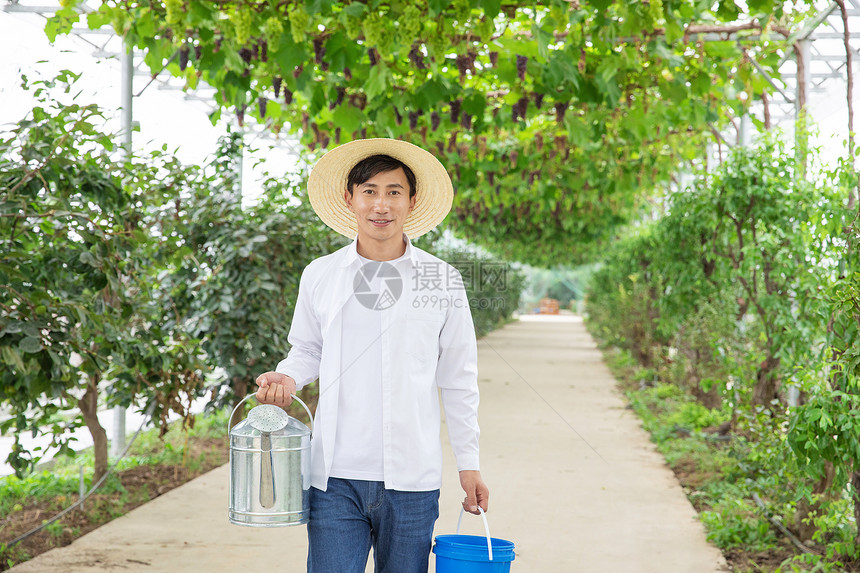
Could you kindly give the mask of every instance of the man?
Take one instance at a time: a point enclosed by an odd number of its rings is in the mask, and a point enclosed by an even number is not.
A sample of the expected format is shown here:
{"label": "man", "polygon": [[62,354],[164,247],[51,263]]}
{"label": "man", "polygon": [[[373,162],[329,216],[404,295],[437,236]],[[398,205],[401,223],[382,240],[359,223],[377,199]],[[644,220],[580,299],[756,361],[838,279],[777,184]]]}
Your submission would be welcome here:
{"label": "man", "polygon": [[444,167],[429,152],[397,139],[356,140],[329,151],[314,167],[307,186],[312,207],[326,224],[354,241],[346,247],[312,262],[303,273],[289,339],[291,349],[287,358],[257,379],[259,401],[288,407],[292,394],[318,378],[320,387],[311,448],[311,476],[308,573],[363,573],[372,546],[377,573],[426,573],[441,484],[440,394],[464,492],[464,509],[473,513],[488,509],[488,490],[479,472],[477,408],[477,355],[474,328],[462,279],[453,267],[412,245],[410,241],[437,226],[449,212],[454,192]]}

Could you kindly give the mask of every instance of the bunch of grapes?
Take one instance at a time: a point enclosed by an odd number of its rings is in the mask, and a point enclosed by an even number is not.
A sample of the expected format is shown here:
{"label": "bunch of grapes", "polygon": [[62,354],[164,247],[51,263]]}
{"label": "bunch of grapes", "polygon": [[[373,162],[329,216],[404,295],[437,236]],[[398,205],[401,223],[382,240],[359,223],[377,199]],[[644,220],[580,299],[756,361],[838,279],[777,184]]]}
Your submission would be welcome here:
{"label": "bunch of grapes", "polygon": [[496,174],[495,171],[488,171],[486,174],[490,186],[494,185],[495,177]]}
{"label": "bunch of grapes", "polygon": [[450,119],[452,123],[457,123],[459,118],[461,107],[462,100],[458,99],[450,102]]}
{"label": "bunch of grapes", "polygon": [[282,78],[279,76],[274,76],[272,79],[272,84],[274,92],[274,96],[275,98],[279,97],[281,87],[282,83]]}
{"label": "bunch of grapes", "polygon": [[230,15],[230,20],[233,25],[237,43],[240,45],[244,45],[252,35],[252,17],[250,9],[242,9],[241,7],[237,7]]}
{"label": "bunch of grapes", "polygon": [[217,53],[220,51],[222,43],[222,36],[218,35],[220,36],[216,36],[214,40],[213,53]]}
{"label": "bunch of grapes", "polygon": [[516,65],[518,76],[520,81],[524,81],[527,67],[528,58],[526,56],[516,55]]}
{"label": "bunch of grapes", "polygon": [[410,43],[419,37],[421,33],[422,23],[422,12],[414,3],[410,3],[402,12],[398,20],[399,34],[402,44]]}
{"label": "bunch of grapes", "polygon": [[409,124],[410,130],[415,130],[417,126],[418,119],[423,113],[419,111],[412,111],[408,113],[409,120]]}
{"label": "bunch of grapes", "polygon": [[555,105],[556,120],[559,124],[563,123],[566,110],[569,105],[565,102],[560,102]]}
{"label": "bunch of grapes", "polygon": [[268,101],[266,97],[260,96],[258,99],[258,104],[259,114],[260,118],[265,118],[266,114],[267,104]]}
{"label": "bunch of grapes", "polygon": [[448,151],[453,153],[456,148],[457,138],[457,132],[455,131],[450,135],[448,143]]}
{"label": "bunch of grapes", "polygon": [[544,98],[544,94],[540,93],[534,93],[533,96],[535,106],[539,111],[542,107],[543,100]]}
{"label": "bunch of grapes", "polygon": [[363,93],[359,93],[350,95],[350,101],[351,105],[363,111],[365,109],[367,102],[367,95]]}
{"label": "bunch of grapes", "polygon": [[469,68],[468,56],[464,55],[456,55],[456,64],[458,69],[459,75],[461,82],[466,79],[466,74]]}
{"label": "bunch of grapes", "polygon": [[396,107],[393,107],[395,118],[395,122],[397,126],[403,125],[402,124],[403,118]]}
{"label": "bunch of grapes", "polygon": [[653,29],[659,27],[664,16],[663,11],[663,4],[662,0],[649,0],[647,14],[650,21],[650,28]]}
{"label": "bunch of grapes", "polygon": [[470,114],[463,112],[461,118],[461,125],[467,130],[471,130],[472,117]]}
{"label": "bunch of grapes", "polygon": [[262,27],[265,40],[274,52],[278,51],[280,38],[283,32],[283,24],[279,18],[271,17],[264,22]]}
{"label": "bunch of grapes", "polygon": [[299,64],[293,71],[293,76],[294,78],[298,78],[301,74],[303,71],[303,64]]}
{"label": "bunch of grapes", "polygon": [[327,70],[328,66],[324,59],[326,51],[325,44],[325,39],[322,37],[315,37],[313,41],[313,46],[315,57],[315,62],[325,71]]}
{"label": "bunch of grapes", "polygon": [[469,20],[471,13],[471,6],[469,0],[454,0],[451,5],[453,9],[453,16],[461,25]]}
{"label": "bunch of grapes", "polygon": [[554,141],[555,145],[555,150],[559,153],[564,155],[566,160],[569,155],[569,150],[565,136],[556,136]]}
{"label": "bunch of grapes", "polygon": [[372,48],[368,50],[369,58],[371,66],[376,66],[379,60],[379,55],[376,49]]}
{"label": "bunch of grapes", "polygon": [[189,60],[189,53],[190,51],[187,45],[183,45],[179,51],[179,66],[181,71],[185,71],[187,67]]}
{"label": "bunch of grapes", "polygon": [[304,42],[306,38],[306,34],[310,23],[310,17],[304,7],[304,2],[298,2],[288,11],[288,17],[290,22],[291,32],[294,42],[299,44]]}
{"label": "bunch of grapes", "polygon": [[353,40],[357,39],[362,33],[362,24],[361,19],[346,12],[341,12],[341,20],[348,37]]}
{"label": "bunch of grapes", "polygon": [[344,77],[348,82],[352,80],[352,75],[351,71],[349,67],[344,67],[343,72]]}
{"label": "bunch of grapes", "polygon": [[444,145],[441,141],[437,141],[436,144],[438,155],[443,155],[444,153]]}
{"label": "bunch of grapes", "polygon": [[[182,0],[165,0],[165,5],[166,13],[165,18],[166,22],[169,27],[177,30],[181,30],[184,28],[183,24],[185,7]],[[64,1],[65,2],[74,6],[77,2],[75,0],[62,0],[61,5],[65,7]]]}
{"label": "bunch of grapes", "polygon": [[529,110],[529,98],[522,96],[519,102],[517,102],[520,107],[520,117],[525,120]]}
{"label": "bunch of grapes", "polygon": [[365,39],[365,44],[369,46],[378,48],[384,52],[388,52],[388,46],[390,41],[390,37],[386,28],[386,22],[377,14],[371,14],[364,22],[362,27]]}
{"label": "bunch of grapes", "polygon": [[332,110],[339,106],[343,101],[346,90],[344,87],[336,87],[336,97],[334,101],[329,105],[329,109]]}
{"label": "bunch of grapes", "polygon": [[239,54],[242,59],[246,64],[250,64],[253,59],[254,53],[250,48],[244,47],[239,50]]}
{"label": "bunch of grapes", "polygon": [[441,118],[438,112],[434,110],[431,114],[431,128],[434,132],[435,131],[437,130],[440,124]]}
{"label": "bunch of grapes", "polygon": [[523,96],[513,105],[512,114],[512,118],[514,122],[519,121],[517,120],[521,119],[525,120],[527,115],[528,103],[528,97]]}
{"label": "bunch of grapes", "polygon": [[293,93],[289,88],[285,87],[284,88],[284,100],[286,105],[290,105],[292,103],[293,99]]}
{"label": "bunch of grapes", "polygon": [[416,41],[412,46],[408,56],[417,70],[425,69],[427,67],[424,61],[424,57],[419,48],[419,45]]}
{"label": "bunch of grapes", "polygon": [[263,40],[258,42],[257,46],[257,50],[258,56],[261,62],[266,63],[268,60],[268,46],[267,41]]}
{"label": "bunch of grapes", "polygon": [[339,127],[335,128],[335,142],[336,144],[340,144],[341,138],[341,129],[342,128]]}
{"label": "bunch of grapes", "polygon": [[495,51],[491,51],[490,53],[489,51],[489,57],[491,65],[494,67],[497,65],[498,60],[499,52]]}
{"label": "bunch of grapes", "polygon": [[544,143],[542,134],[538,133],[535,136],[535,140],[537,151],[540,152],[542,151]]}

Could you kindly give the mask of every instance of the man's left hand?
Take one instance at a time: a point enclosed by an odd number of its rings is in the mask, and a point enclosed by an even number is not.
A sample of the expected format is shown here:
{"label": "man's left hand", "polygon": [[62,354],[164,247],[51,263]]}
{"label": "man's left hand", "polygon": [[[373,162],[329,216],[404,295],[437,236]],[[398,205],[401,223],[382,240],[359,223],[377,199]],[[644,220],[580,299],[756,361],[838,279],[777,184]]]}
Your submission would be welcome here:
{"label": "man's left hand", "polygon": [[480,471],[473,470],[459,471],[460,482],[463,489],[466,494],[463,504],[464,509],[472,514],[479,515],[478,506],[485,512],[488,510],[488,505],[489,491],[482,479]]}

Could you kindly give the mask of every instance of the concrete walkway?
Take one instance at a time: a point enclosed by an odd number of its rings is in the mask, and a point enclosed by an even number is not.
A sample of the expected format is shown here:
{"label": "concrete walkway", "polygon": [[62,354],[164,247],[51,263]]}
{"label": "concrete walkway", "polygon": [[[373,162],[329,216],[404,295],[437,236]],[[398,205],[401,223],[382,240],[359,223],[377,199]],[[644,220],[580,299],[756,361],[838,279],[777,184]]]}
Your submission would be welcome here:
{"label": "concrete walkway", "polygon": [[[483,475],[491,490],[489,519],[492,536],[514,541],[517,556],[511,570],[532,573],[612,572],[617,573],[705,573],[729,571],[719,551],[706,542],[703,529],[682,490],[615,388],[615,383],[581,321],[575,316],[527,316],[479,341]],[[259,571],[305,571],[306,537],[305,527],[260,530],[230,525],[226,519],[228,474],[226,465],[172,491],[94,531],[65,548],[56,549],[10,570],[16,573],[69,573],[105,571],[177,573],[190,571],[233,572],[245,569]],[[462,497],[450,448],[446,448],[446,469],[436,534],[454,533]],[[483,530],[479,517],[466,516],[462,533],[481,534]]]}

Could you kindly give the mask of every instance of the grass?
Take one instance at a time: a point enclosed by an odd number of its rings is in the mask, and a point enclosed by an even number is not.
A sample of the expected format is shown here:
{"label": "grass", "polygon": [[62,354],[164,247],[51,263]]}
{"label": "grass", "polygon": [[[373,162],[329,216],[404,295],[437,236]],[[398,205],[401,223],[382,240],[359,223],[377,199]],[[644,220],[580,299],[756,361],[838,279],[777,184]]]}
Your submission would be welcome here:
{"label": "grass", "polygon": [[[768,470],[778,463],[774,454],[758,455],[759,449],[750,447],[743,437],[734,435],[728,441],[717,434],[717,426],[731,419],[731,412],[706,408],[677,386],[659,382],[652,371],[639,367],[630,355],[615,349],[603,352],[606,361],[655,445],[675,473],[705,528],[708,540],[721,549],[736,573],[793,571],[797,557],[794,547],[780,536],[753,500],[752,493],[758,493],[770,503],[779,504],[786,500],[772,494],[776,482]],[[840,571],[834,564],[803,565],[803,567],[821,567],[816,571]]]}
{"label": "grass", "polygon": [[806,545],[816,553],[801,553],[770,521],[754,500],[754,493],[762,500],[770,515],[782,520],[783,525],[792,530],[796,516],[796,491],[805,478],[802,473],[797,473],[784,439],[784,432],[766,414],[754,419],[737,419],[731,435],[722,437],[714,430],[732,417],[730,411],[707,409],[677,386],[660,382],[654,371],[640,367],[630,354],[614,348],[604,349],[604,358],[651,438],[678,479],[705,528],[708,539],[721,549],[734,573],[844,572],[860,570],[860,549],[854,543],[855,525],[850,517],[853,505],[846,492],[829,497],[815,521],[818,532]]}

